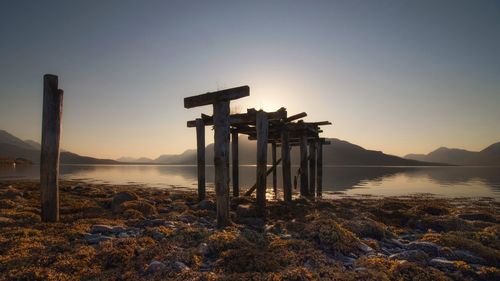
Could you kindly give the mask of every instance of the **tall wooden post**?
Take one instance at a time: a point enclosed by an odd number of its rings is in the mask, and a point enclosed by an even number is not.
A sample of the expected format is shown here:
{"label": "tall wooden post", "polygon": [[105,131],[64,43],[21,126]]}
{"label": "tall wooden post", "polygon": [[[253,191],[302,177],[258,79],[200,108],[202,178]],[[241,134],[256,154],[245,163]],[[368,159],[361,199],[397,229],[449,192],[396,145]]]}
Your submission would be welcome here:
{"label": "tall wooden post", "polygon": [[[277,194],[277,169],[275,168],[272,173],[273,193],[274,191],[275,197]],[[274,140],[272,143],[272,165],[274,166],[278,165],[276,164],[277,158],[276,143]]]}
{"label": "tall wooden post", "polygon": [[229,155],[229,141],[230,137],[229,130],[229,115],[230,109],[229,104],[230,100],[238,99],[249,95],[249,86],[244,86],[213,92],[211,92],[195,96],[188,97],[184,99],[184,108],[190,108],[213,104],[214,142],[214,155],[215,177],[215,183],[217,214],[217,227],[224,227],[230,225],[229,208]]}
{"label": "tall wooden post", "polygon": [[266,183],[267,161],[267,153],[268,131],[268,125],[267,116],[266,112],[261,110],[256,113],[256,122],[257,144],[257,202],[260,207],[265,207],[266,195]]}
{"label": "tall wooden post", "polygon": [[283,129],[281,133],[281,148],[282,166],[283,186],[284,198],[285,202],[291,202],[292,198],[292,189],[291,172],[290,149],[289,138],[289,134],[287,130]]}
{"label": "tall wooden post", "polygon": [[317,196],[320,197],[322,196],[322,189],[323,169],[323,142],[321,141],[318,142],[317,153]]}
{"label": "tall wooden post", "polygon": [[205,199],[206,192],[205,173],[205,128],[203,120],[199,117],[196,121],[196,127],[197,149],[197,165],[198,187],[198,198],[200,202]]}
{"label": "tall wooden post", "polygon": [[57,222],[59,219],[59,192],[58,187],[59,169],[60,143],[62,112],[63,98],[63,91],[58,88],[58,76],[47,74],[44,77],[43,104],[42,129],[40,168],[41,200],[41,219],[45,222]]}
{"label": "tall wooden post", "polygon": [[229,113],[230,109],[229,105],[229,101],[218,101],[213,104],[214,112],[213,114],[215,135],[214,140],[214,155],[215,177],[215,183],[217,211],[217,223],[218,227],[222,227],[226,226],[230,223],[229,210],[229,187],[228,182],[229,178],[229,174],[226,161],[228,160],[229,146],[228,140],[229,138]]}
{"label": "tall wooden post", "polygon": [[315,186],[316,188],[316,140],[312,140],[309,144],[309,178],[309,194],[314,197],[316,193]]}
{"label": "tall wooden post", "polygon": [[238,132],[233,130],[232,135],[232,174],[233,196],[238,198],[239,194],[239,161],[238,156],[239,158],[238,145]]}
{"label": "tall wooden post", "polygon": [[309,194],[308,183],[308,159],[307,144],[308,146],[307,137],[307,132],[303,132],[300,137],[300,168],[301,172],[300,177],[300,192],[301,196],[306,196]]}

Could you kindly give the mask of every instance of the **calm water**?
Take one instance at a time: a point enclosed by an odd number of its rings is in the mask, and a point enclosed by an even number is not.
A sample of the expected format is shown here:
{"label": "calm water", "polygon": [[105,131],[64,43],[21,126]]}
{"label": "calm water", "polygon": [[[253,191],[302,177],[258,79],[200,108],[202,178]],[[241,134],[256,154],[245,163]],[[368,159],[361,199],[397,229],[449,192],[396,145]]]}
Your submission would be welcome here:
{"label": "calm water", "polygon": [[[493,197],[500,201],[500,167],[357,167],[333,166],[324,168],[324,190],[326,194],[337,194],[341,192],[347,195],[357,195],[362,194],[382,196],[396,196],[423,193],[431,193],[439,196],[456,197]],[[196,188],[196,166],[148,165],[61,165],[61,178],[100,183],[123,184],[131,183],[157,187],[179,187]],[[25,167],[0,167],[0,180],[17,179],[38,179],[39,166],[34,165]],[[241,166],[240,171],[240,184],[243,190],[254,184],[255,180],[255,166]],[[213,185],[213,167],[209,166],[207,170],[207,184],[209,188]],[[281,188],[281,172],[278,168],[278,187]],[[298,167],[292,167],[292,173],[295,173]],[[268,180],[270,186],[271,176]]]}

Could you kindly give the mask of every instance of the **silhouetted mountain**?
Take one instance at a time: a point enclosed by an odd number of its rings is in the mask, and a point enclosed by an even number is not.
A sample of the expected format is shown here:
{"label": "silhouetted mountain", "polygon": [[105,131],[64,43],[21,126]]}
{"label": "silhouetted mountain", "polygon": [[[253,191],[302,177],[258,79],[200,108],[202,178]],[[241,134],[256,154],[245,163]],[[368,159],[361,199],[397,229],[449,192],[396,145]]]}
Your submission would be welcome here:
{"label": "silhouetted mountain", "polygon": [[122,157],[115,160],[117,161],[127,163],[149,163],[153,162],[153,159],[145,157],[138,158],[128,157]]}
{"label": "silhouetted mountain", "polygon": [[447,163],[455,165],[471,165],[475,166],[484,165],[500,165],[500,142],[498,142],[489,146],[481,151],[477,152],[469,151],[468,150],[452,148],[452,149],[444,147],[439,148],[433,151],[428,154],[409,154],[405,156],[405,158],[414,160],[435,162]]}
{"label": "silhouetted mountain", "polygon": [[[391,155],[388,155],[378,151],[367,150],[361,147],[342,140],[334,139],[329,139],[332,144],[324,146],[324,156],[323,161],[324,165],[376,165],[399,166],[420,166],[439,165],[439,164],[407,159]],[[254,165],[256,162],[256,141],[249,141],[245,136],[240,136],[239,141],[239,163],[242,165]],[[196,164],[196,150],[188,150],[179,155],[163,155],[153,161],[156,163],[173,164]],[[300,164],[299,147],[292,147],[291,156],[292,164],[296,165]],[[207,164],[212,164],[213,154],[213,144],[209,144],[205,151]],[[268,159],[271,160],[271,149],[269,145],[268,154]],[[278,160],[280,157],[280,148],[278,148]]]}
{"label": "silhouetted mountain", "polygon": [[[0,130],[0,156],[10,158],[24,158],[38,164],[40,160],[40,144],[34,141],[29,140],[24,142],[20,139],[3,130]],[[66,151],[62,151],[60,154],[60,162],[63,164],[115,164],[119,162],[109,159],[100,159],[86,156],[82,156],[77,154]]]}

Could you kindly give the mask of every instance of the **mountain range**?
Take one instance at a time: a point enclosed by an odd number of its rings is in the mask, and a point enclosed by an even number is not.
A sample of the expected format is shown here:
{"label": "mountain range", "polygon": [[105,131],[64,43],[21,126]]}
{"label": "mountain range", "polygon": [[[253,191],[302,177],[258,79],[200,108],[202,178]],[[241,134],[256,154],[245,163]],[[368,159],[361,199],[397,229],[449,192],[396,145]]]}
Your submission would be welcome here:
{"label": "mountain range", "polygon": [[[26,140],[24,141],[3,130],[0,130],[0,157],[15,159],[16,158],[24,158],[29,160],[36,164],[40,162],[40,152],[41,146],[38,142],[31,140]],[[80,155],[67,151],[61,149],[60,158],[60,162],[63,164],[117,164],[120,162],[110,159],[101,159]]]}
{"label": "mountain range", "polygon": [[476,166],[493,166],[500,165],[500,142],[497,142],[478,152],[470,151],[462,149],[454,148],[441,147],[427,154],[407,154],[404,158],[413,160],[434,162],[447,163],[455,165]]}
{"label": "mountain range", "polygon": [[[367,150],[361,147],[339,139],[328,139],[331,145],[324,145],[323,152],[323,161],[324,165],[376,165],[399,166],[433,166],[441,164],[402,158],[397,156],[385,154],[380,151]],[[127,157],[116,159],[119,161],[125,161],[131,163],[145,163],[178,164],[189,165],[196,164],[196,149],[191,149],[179,154],[170,154],[162,155],[155,159],[141,158],[136,159]],[[249,141],[245,136],[240,136],[239,141],[239,163],[242,165],[254,165],[256,162],[256,141]],[[296,165],[300,164],[299,147],[292,147],[291,156],[292,164]],[[208,144],[205,151],[207,164],[211,164],[210,162],[213,157],[213,144]],[[268,159],[271,159],[271,149],[269,145],[268,152]],[[280,148],[278,148],[278,159],[280,154]]]}

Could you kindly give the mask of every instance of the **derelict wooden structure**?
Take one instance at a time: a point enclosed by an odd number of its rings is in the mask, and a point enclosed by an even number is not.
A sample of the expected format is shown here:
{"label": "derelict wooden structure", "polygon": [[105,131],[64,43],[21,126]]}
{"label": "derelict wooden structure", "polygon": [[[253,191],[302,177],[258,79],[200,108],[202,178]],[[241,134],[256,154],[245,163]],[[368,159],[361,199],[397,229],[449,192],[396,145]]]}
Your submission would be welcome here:
{"label": "derelict wooden structure", "polygon": [[[322,190],[322,146],[330,143],[319,137],[321,131],[320,126],[332,124],[328,121],[318,122],[305,122],[300,120],[308,115],[304,112],[289,116],[285,107],[273,112],[266,112],[262,110],[248,109],[246,113],[230,114],[229,105],[231,100],[242,98],[250,95],[250,90],[248,86],[234,88],[184,98],[184,108],[190,108],[207,105],[213,105],[213,116],[202,114],[201,117],[187,122],[187,127],[196,127],[197,141],[198,191],[199,200],[203,200],[205,196],[205,137],[204,126],[214,126],[214,144],[215,185],[217,213],[217,226],[222,227],[230,224],[229,211],[229,140],[232,139],[232,174],[233,196],[240,196],[239,175],[238,142],[239,134],[247,135],[248,139],[257,141],[257,161],[256,183],[244,195],[250,195],[256,190],[256,199],[259,206],[264,208],[266,203],[266,180],[268,175],[272,173],[273,190],[277,193],[277,167],[281,162],[282,168],[284,200],[289,203],[292,199],[292,180],[290,151],[292,146],[300,146],[301,157],[300,168],[301,187],[300,196],[321,196]],[[268,143],[272,146],[271,152],[272,166],[267,169],[268,157]],[[281,158],[277,159],[277,148],[281,147]]]}

